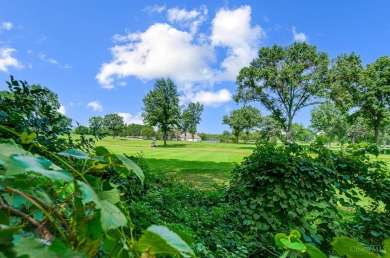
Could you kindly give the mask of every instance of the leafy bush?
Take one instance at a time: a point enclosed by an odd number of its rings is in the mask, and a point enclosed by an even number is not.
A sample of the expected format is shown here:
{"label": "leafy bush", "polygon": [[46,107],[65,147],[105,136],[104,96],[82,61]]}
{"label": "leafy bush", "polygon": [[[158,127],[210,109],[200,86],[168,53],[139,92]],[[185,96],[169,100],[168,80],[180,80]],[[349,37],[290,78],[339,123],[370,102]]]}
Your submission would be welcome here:
{"label": "leafy bush", "polygon": [[[338,204],[346,204],[348,199],[349,206],[355,206],[360,199],[357,188],[372,198],[376,210],[380,199],[386,204],[384,213],[388,214],[388,205],[389,183],[388,172],[383,169],[383,164],[369,161],[364,150],[345,151],[335,153],[321,146],[310,149],[318,154],[314,158],[304,147],[293,144],[288,144],[280,146],[266,144],[257,146],[253,153],[233,170],[233,177],[228,194],[228,198],[236,208],[238,216],[241,220],[242,224],[251,230],[263,247],[269,247],[273,245],[270,241],[275,233],[288,231],[292,228],[297,229],[302,235],[305,241],[320,247],[322,250],[329,251],[332,238],[337,235],[344,235],[350,233],[342,223],[342,219],[338,210]],[[258,255],[265,255],[264,251]]]}
{"label": "leafy bush", "polygon": [[[10,91],[0,91],[0,124],[19,132],[35,133],[38,142],[46,146],[47,149],[54,151],[60,151],[69,147],[67,140],[58,136],[65,135],[69,135],[71,128],[71,119],[58,112],[60,105],[57,95],[45,87],[38,85],[29,86],[27,82],[14,80],[15,79],[11,76],[10,82],[6,82]],[[0,131],[0,137],[6,138],[13,137],[17,142],[19,138],[5,131]]]}

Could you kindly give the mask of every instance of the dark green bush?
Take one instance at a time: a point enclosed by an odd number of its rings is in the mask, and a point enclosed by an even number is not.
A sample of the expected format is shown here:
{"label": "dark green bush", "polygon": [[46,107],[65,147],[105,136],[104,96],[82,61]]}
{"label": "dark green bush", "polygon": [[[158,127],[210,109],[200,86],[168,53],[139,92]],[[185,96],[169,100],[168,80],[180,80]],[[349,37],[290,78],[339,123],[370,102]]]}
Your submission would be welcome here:
{"label": "dark green bush", "polygon": [[[337,235],[350,234],[354,231],[344,225],[338,209],[340,204],[355,207],[360,199],[358,192],[365,193],[373,199],[373,206],[371,210],[377,210],[380,200],[386,204],[384,214],[388,212],[388,202],[389,186],[388,173],[380,162],[371,162],[365,154],[367,150],[357,149],[342,150],[339,154],[320,146],[313,147],[310,151],[301,146],[290,144],[279,146],[270,144],[257,146],[253,153],[234,169],[231,184],[227,194],[229,200],[235,207],[242,224],[254,234],[263,247],[271,247],[274,234],[278,232],[288,232],[294,228],[300,231],[305,241],[320,247],[322,250],[329,251],[332,238]],[[264,251],[257,255],[267,255]],[[385,235],[380,235],[382,240]]]}

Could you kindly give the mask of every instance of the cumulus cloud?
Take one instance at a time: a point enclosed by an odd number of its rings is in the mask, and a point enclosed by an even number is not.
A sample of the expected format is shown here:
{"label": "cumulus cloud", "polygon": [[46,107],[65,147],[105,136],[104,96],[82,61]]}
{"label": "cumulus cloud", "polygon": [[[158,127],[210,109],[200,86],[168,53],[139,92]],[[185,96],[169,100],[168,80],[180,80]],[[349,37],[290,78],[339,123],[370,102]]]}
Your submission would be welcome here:
{"label": "cumulus cloud", "polygon": [[207,61],[213,58],[213,54],[212,49],[205,45],[197,45],[193,44],[193,36],[189,33],[185,31],[181,31],[167,24],[157,23],[148,28],[144,33],[130,34],[128,38],[137,39],[123,45],[117,45],[111,49],[113,60],[109,63],[104,63],[101,68],[100,72],[96,77],[103,88],[113,88],[115,79],[131,76],[135,76],[142,80],[148,80],[161,77],[170,77],[179,83],[189,81],[207,80],[212,78],[212,72],[209,67]]}
{"label": "cumulus cloud", "polygon": [[122,117],[124,119],[124,123],[129,124],[133,124],[131,123],[138,124],[143,124],[143,119],[142,121],[141,113],[139,113],[136,115],[132,115],[129,113],[118,113],[118,115]]}
{"label": "cumulus cloud", "polygon": [[226,89],[223,89],[216,92],[205,91],[201,91],[195,94],[195,95],[192,99],[193,102],[198,102],[205,105],[206,106],[216,107],[231,100],[232,96],[230,92]]}
{"label": "cumulus cloud", "polygon": [[65,106],[63,106],[61,105],[59,109],[57,111],[63,115],[67,114],[66,113],[66,109]]}
{"label": "cumulus cloud", "polygon": [[184,9],[174,8],[168,9],[167,12],[167,16],[168,20],[172,23],[177,23],[183,27],[185,28],[189,28],[191,33],[193,34],[197,32],[200,25],[205,21],[206,21],[206,17],[209,10],[205,7],[207,6],[203,6],[198,9],[197,11],[196,9],[188,11]]}
{"label": "cumulus cloud", "polygon": [[87,107],[89,107],[93,109],[95,111],[102,111],[103,109],[103,108],[99,101],[91,101],[93,102],[89,102],[87,105]]}
{"label": "cumulus cloud", "polygon": [[256,56],[258,49],[260,39],[266,35],[260,26],[251,26],[251,6],[243,6],[234,10],[224,9],[219,10],[212,22],[212,33],[211,37],[212,45],[215,46],[227,47],[228,51],[227,57],[222,61],[221,66],[222,70],[219,74],[220,80],[235,80],[236,77],[241,68],[248,65]]}
{"label": "cumulus cloud", "polygon": [[306,42],[308,40],[308,36],[304,33],[300,32],[299,33],[297,32],[295,27],[293,27],[292,30],[294,41],[301,42]]}
{"label": "cumulus cloud", "polygon": [[11,30],[13,28],[13,24],[10,22],[3,22],[1,26],[1,28],[5,29],[6,30]]}
{"label": "cumulus cloud", "polygon": [[14,57],[12,55],[16,50],[12,48],[0,48],[0,71],[4,72],[8,72],[8,68],[11,67],[17,68],[21,68],[23,67],[18,60]]}
{"label": "cumulus cloud", "polygon": [[196,96],[205,98],[213,96],[219,98],[214,102],[210,101],[206,102],[213,106],[231,99],[228,90],[216,92],[211,91],[215,82],[234,81],[241,68],[248,65],[256,57],[260,42],[265,33],[260,26],[251,24],[251,6],[244,6],[233,9],[223,8],[217,11],[216,15],[209,23],[208,34],[198,32],[199,26],[207,21],[208,10],[205,6],[190,10],[175,8],[167,9],[167,23],[155,23],[142,32],[128,32],[124,35],[114,35],[113,40],[115,45],[110,49],[112,57],[111,61],[102,64],[96,78],[103,88],[113,88],[121,83],[123,78],[133,76],[145,81],[163,77],[170,77],[177,83],[179,91],[185,94],[184,99],[190,101]]}

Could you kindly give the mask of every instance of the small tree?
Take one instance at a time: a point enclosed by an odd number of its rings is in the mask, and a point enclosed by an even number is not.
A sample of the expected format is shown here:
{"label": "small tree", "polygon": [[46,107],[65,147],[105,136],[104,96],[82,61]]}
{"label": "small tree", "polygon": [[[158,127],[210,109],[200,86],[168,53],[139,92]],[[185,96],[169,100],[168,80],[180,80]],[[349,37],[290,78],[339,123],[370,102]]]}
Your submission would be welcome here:
{"label": "small tree", "polygon": [[187,109],[183,112],[184,119],[187,120],[188,126],[188,131],[191,135],[192,133],[192,140],[194,140],[194,136],[197,132],[197,126],[201,121],[201,115],[203,111],[203,105],[197,102],[198,103],[194,103],[190,102]]}
{"label": "small tree", "polygon": [[81,125],[79,126],[78,126],[74,129],[74,133],[77,134],[89,134],[89,128],[85,126]]}
{"label": "small tree", "polygon": [[119,114],[108,114],[104,116],[103,121],[103,126],[109,131],[110,131],[113,137],[114,139],[115,137],[115,136],[119,135],[124,125],[123,117],[118,115]]}
{"label": "small tree", "polygon": [[166,142],[170,128],[177,124],[180,116],[179,100],[178,96],[177,87],[171,79],[163,79],[156,80],[153,90],[149,91],[149,93],[144,97],[143,102],[144,104],[142,116],[145,123],[151,126],[157,126],[161,129],[162,133],[162,137],[164,141],[164,147],[166,147]]}
{"label": "small tree", "polygon": [[146,137],[147,139],[151,139],[151,138],[156,136],[156,133],[152,127],[148,126],[144,126],[141,131],[140,135]]}
{"label": "small tree", "polygon": [[331,143],[337,136],[340,138],[346,135],[346,131],[347,125],[346,116],[331,102],[327,101],[316,107],[312,109],[311,114],[311,127],[318,132],[324,132],[328,139],[328,147],[330,147]]}

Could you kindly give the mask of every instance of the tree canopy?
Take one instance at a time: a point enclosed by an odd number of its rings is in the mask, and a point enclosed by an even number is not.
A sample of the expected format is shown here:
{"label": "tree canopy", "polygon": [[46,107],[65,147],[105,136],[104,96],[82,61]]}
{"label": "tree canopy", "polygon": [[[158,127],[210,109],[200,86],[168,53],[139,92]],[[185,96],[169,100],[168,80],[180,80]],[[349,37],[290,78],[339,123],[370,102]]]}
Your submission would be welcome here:
{"label": "tree canopy", "polygon": [[326,53],[322,52],[318,52],[316,47],[305,43],[295,43],[285,47],[277,46],[261,48],[258,53],[258,57],[252,61],[249,67],[242,68],[237,78],[238,89],[234,97],[237,102],[258,101],[271,112],[272,116],[282,125],[286,132],[286,140],[291,141],[291,128],[293,120],[298,111],[305,107],[318,103],[317,96],[321,96],[325,93],[324,80],[326,74],[328,62],[328,57]]}
{"label": "tree canopy", "polygon": [[103,121],[103,126],[109,131],[110,131],[113,137],[114,139],[115,137],[115,136],[119,135],[124,125],[123,117],[122,117],[117,114],[108,114],[104,116]]}
{"label": "tree canopy", "polygon": [[328,80],[331,87],[330,96],[335,103],[346,110],[353,108],[358,109],[354,112],[359,112],[362,116],[366,118],[373,131],[376,142],[379,143],[380,131],[389,122],[390,114],[389,110],[390,102],[390,58],[386,56],[378,58],[374,63],[369,64],[363,69],[360,57],[352,53],[338,56],[334,61],[329,72]]}
{"label": "tree canopy", "polygon": [[336,136],[341,137],[345,136],[347,128],[347,123],[346,116],[332,103],[327,101],[312,109],[311,114],[311,127],[318,132],[324,132],[328,138],[328,146],[330,146],[331,141],[335,139]]}
{"label": "tree canopy", "polygon": [[[41,144],[45,144],[50,150],[60,151],[67,147],[66,139],[57,136],[70,133],[72,120],[59,112],[60,104],[57,94],[45,87],[38,85],[29,85],[28,82],[15,80],[11,75],[10,81],[7,83],[9,90],[0,91],[0,124],[8,127],[19,132],[37,133],[37,139]],[[0,137],[8,136],[8,134],[1,132]]]}
{"label": "tree canopy", "polygon": [[230,126],[233,130],[232,134],[236,137],[236,142],[238,142],[239,137],[240,133],[245,132],[247,137],[246,136],[246,141],[248,141],[250,131],[256,126],[258,126],[261,120],[261,115],[260,111],[256,108],[251,106],[245,106],[239,109],[233,110],[230,114],[230,116],[225,115],[223,118],[222,124],[226,124]]}
{"label": "tree canopy", "polygon": [[181,122],[182,120],[181,126],[182,124],[181,128],[185,136],[187,131],[191,134],[192,134],[192,138],[194,139],[194,136],[197,132],[197,126],[201,121],[201,115],[203,111],[203,105],[197,102],[197,103],[190,102],[188,105],[187,110],[186,108],[183,112]]}
{"label": "tree canopy", "polygon": [[169,77],[168,79],[163,78],[156,80],[154,85],[154,89],[152,90],[144,97],[143,102],[144,104],[142,116],[145,123],[151,126],[157,126],[161,129],[163,136],[164,144],[164,148],[166,145],[167,135],[171,127],[177,125],[180,115],[179,100],[178,95],[177,88],[173,81]]}

